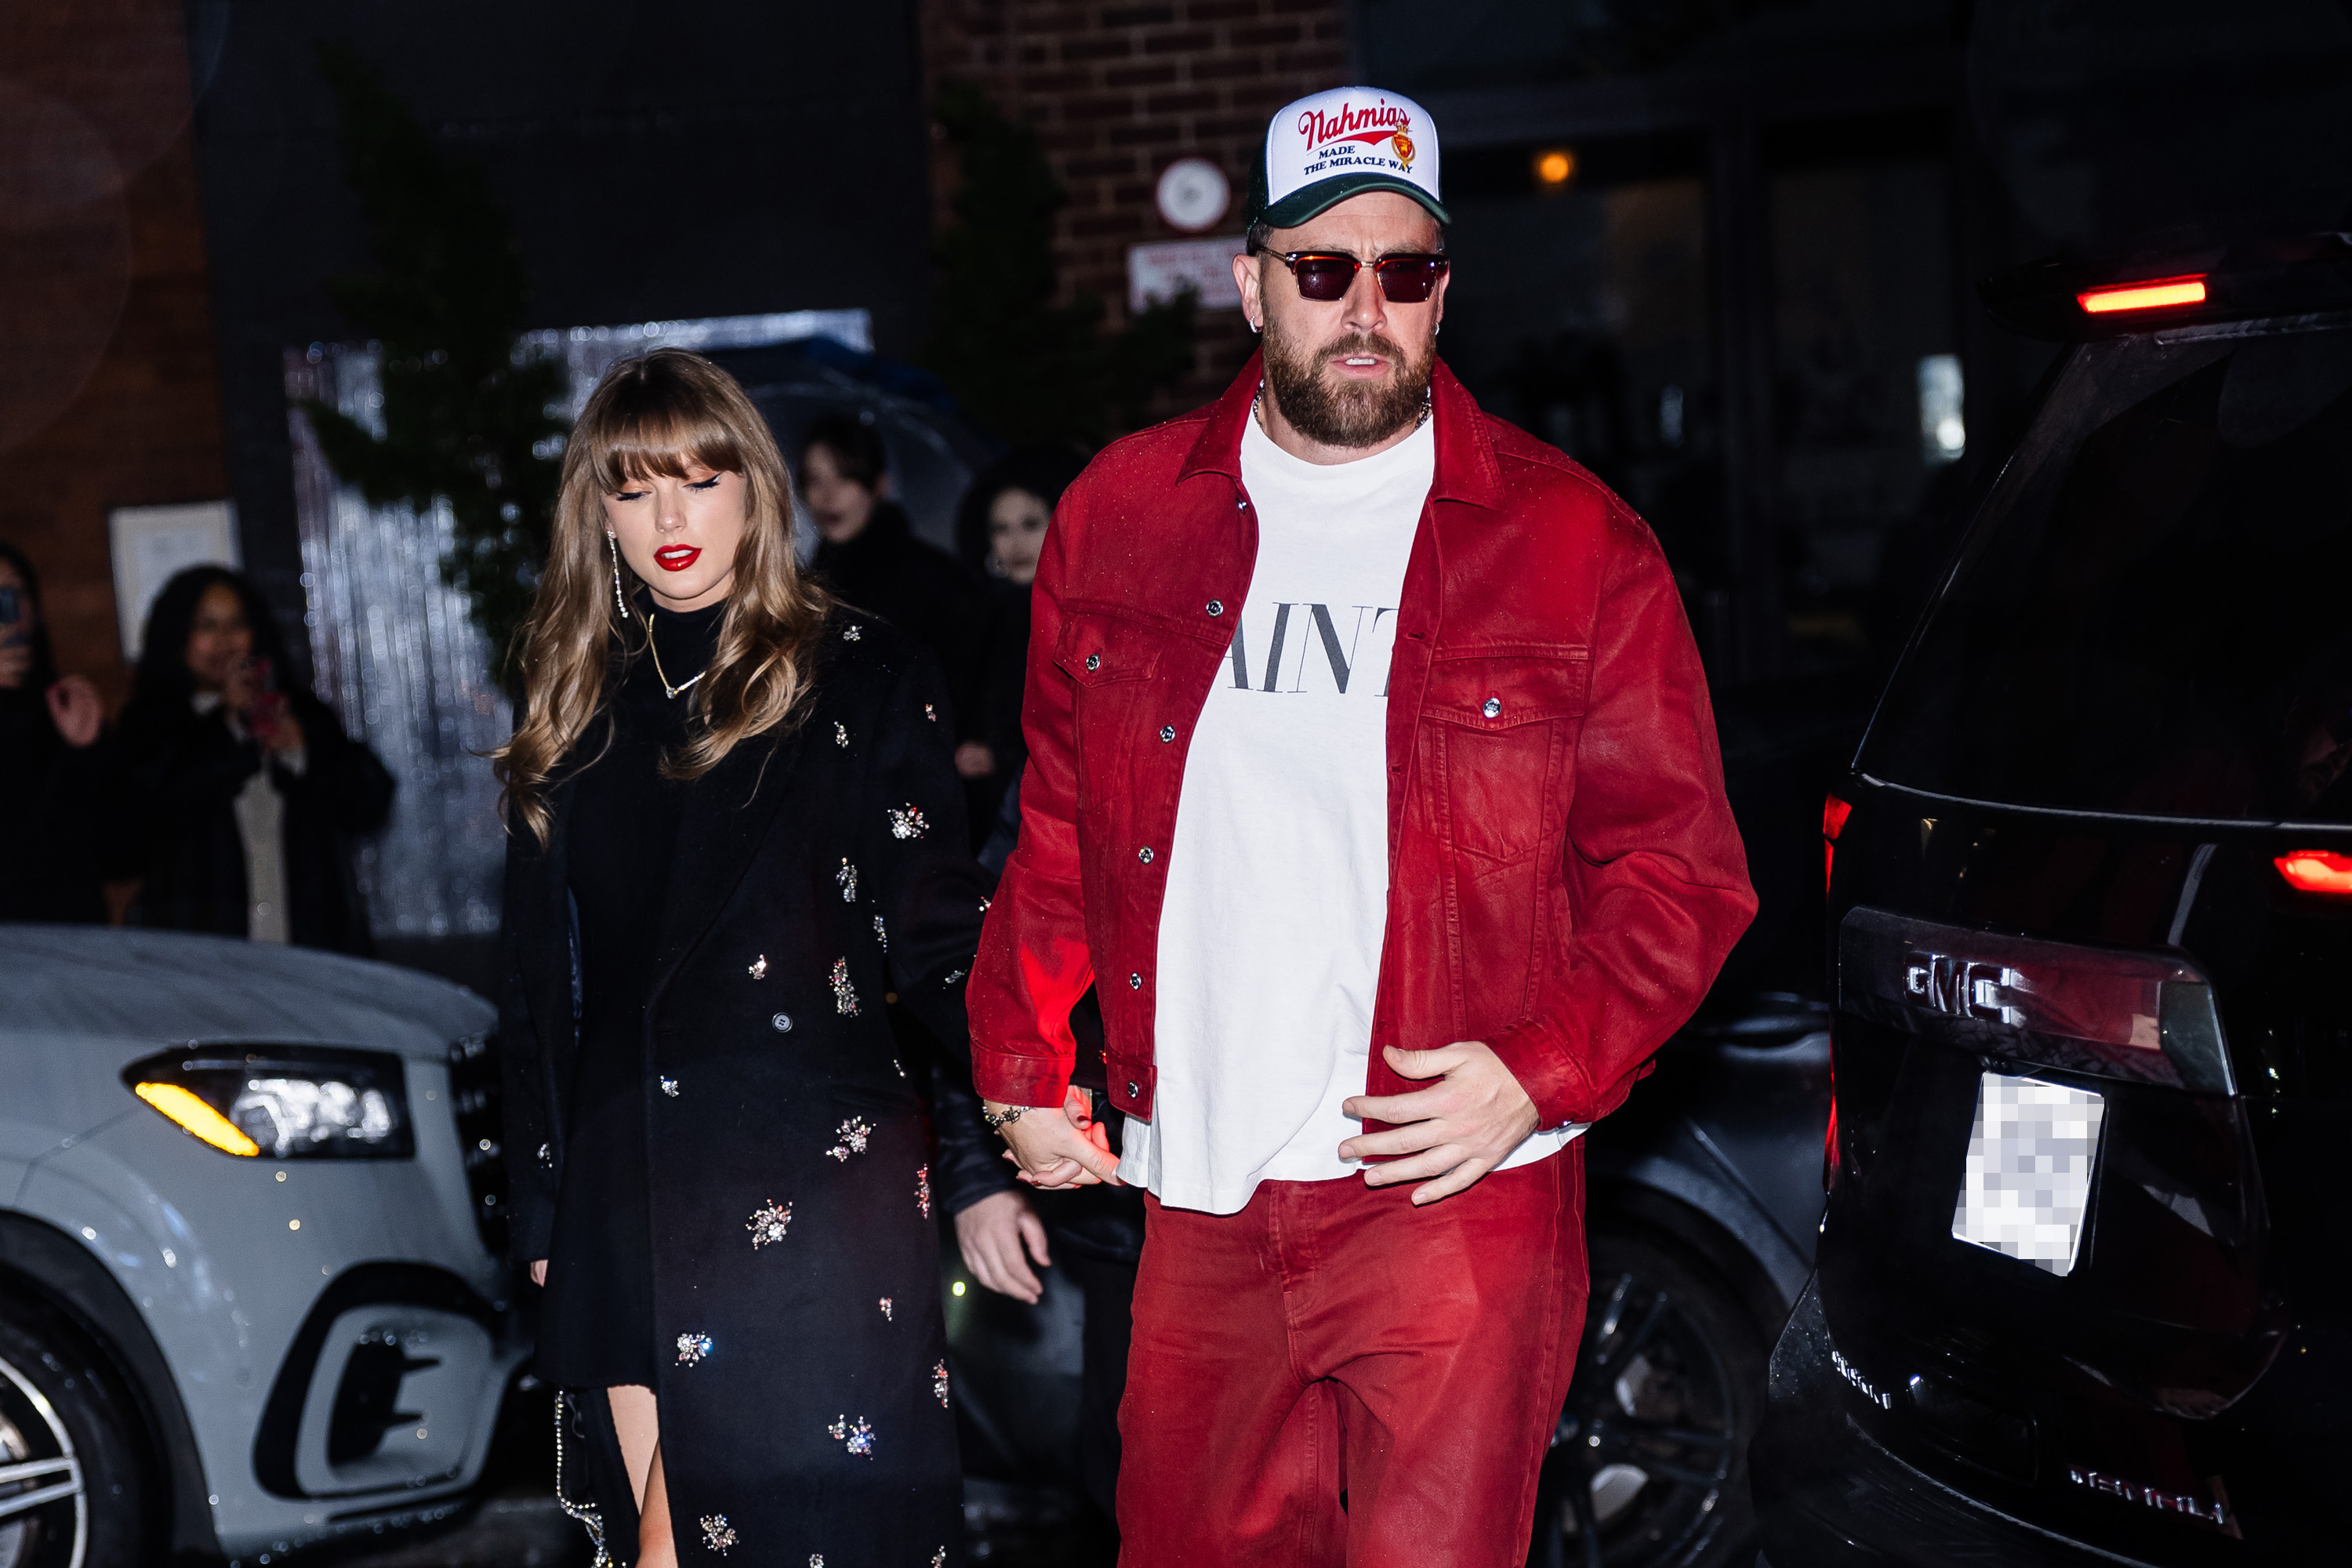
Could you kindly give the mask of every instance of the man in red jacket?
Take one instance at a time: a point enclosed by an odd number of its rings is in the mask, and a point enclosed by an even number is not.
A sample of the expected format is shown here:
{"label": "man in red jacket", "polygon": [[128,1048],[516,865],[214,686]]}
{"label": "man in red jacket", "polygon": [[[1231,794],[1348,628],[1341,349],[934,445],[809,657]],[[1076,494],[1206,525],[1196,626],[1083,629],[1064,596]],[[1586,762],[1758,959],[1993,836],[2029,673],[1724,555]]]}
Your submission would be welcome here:
{"label": "man in red jacket", "polygon": [[[1538,1469],[1573,1368],[1586,1294],[1580,1132],[1623,1100],[1652,1053],[1690,1015],[1755,907],[1722,779],[1705,682],[1666,561],[1641,520],[1571,459],[1481,412],[1433,353],[1447,279],[1437,134],[1421,107],[1394,94],[1345,88],[1292,103],[1269,126],[1236,280],[1265,349],[1217,404],[1108,447],[1062,500],[1034,587],[1021,841],[1004,873],[970,988],[976,1083],[1028,1181],[1044,1187],[1121,1179],[1148,1189],[1118,1498],[1125,1564],[1500,1566],[1525,1555]],[[1126,1117],[1120,1157],[1071,1095],[1071,1004],[1098,982],[1111,1103]]]}

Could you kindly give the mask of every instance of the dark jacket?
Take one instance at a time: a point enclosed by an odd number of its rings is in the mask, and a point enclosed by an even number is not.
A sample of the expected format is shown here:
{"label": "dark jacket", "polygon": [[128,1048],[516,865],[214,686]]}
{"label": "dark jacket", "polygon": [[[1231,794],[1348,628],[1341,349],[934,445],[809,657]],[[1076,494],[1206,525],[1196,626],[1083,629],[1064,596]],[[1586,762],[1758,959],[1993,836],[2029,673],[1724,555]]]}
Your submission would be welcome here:
{"label": "dark jacket", "polygon": [[866,527],[846,543],[820,542],[810,570],[848,605],[887,621],[932,652],[944,677],[954,741],[976,738],[978,689],[987,623],[987,609],[982,580],[953,556],[916,536],[906,511],[895,502],[885,500],[877,505]]}
{"label": "dark jacket", "polygon": [[[866,615],[838,609],[823,634],[812,697],[790,732],[746,741],[691,786],[681,820],[643,1037],[659,1388],[671,1510],[681,1522],[722,1516],[755,1562],[920,1563],[958,1538],[961,1494],[944,1375],[935,1226],[919,1060],[900,1060],[885,1008],[892,993],[951,1047],[965,1041],[962,997],[987,888],[968,850],[939,676],[915,644]],[[516,1261],[546,1256],[562,1173],[581,991],[566,856],[571,786],[557,784],[550,844],[513,829],[506,883],[508,974],[501,999],[505,1135]]]}
{"label": "dark jacket", "polygon": [[251,921],[246,853],[233,804],[250,778],[266,765],[284,804],[282,856],[288,894],[289,940],[293,944],[366,956],[373,950],[352,861],[353,838],[380,827],[388,816],[395,785],[371,749],[349,737],[326,705],[306,690],[289,691],[289,710],[304,731],[305,770],[297,775],[249,738],[239,740],[220,710],[200,714],[183,700],[131,705],[121,725],[121,801],[110,872],[144,879],[131,919],[149,927],[245,936]]}
{"label": "dark jacket", "polygon": [[[1564,455],[1482,412],[1442,363],[1432,382],[1436,465],[1402,589],[1387,707],[1389,889],[1367,1084],[1375,1096],[1408,1090],[1381,1051],[1485,1040],[1528,1092],[1546,1128],[1595,1120],[1622,1102],[1649,1058],[1694,1010],[1756,905],[1726,795],[1706,687],[1672,574],[1650,530],[1612,492]],[[1021,832],[989,918],[971,992],[976,1088],[992,1099],[1027,1105],[1059,1104],[1075,1060],[1069,1008],[1099,973],[1113,1105],[1148,1120],[1152,1110],[1158,924],[1189,742],[1213,683],[1228,676],[1228,651],[1256,556],[1255,516],[1240,479],[1240,446],[1261,374],[1255,358],[1212,406],[1113,444],[1064,495],[1047,536],[1033,605]]]}
{"label": "dark jacket", "polygon": [[0,691],[0,823],[5,824],[7,847],[0,852],[0,921],[102,923],[107,917],[100,883],[104,795],[113,767],[113,738],[108,733],[85,748],[69,747],[57,730],[42,690],[30,686]]}

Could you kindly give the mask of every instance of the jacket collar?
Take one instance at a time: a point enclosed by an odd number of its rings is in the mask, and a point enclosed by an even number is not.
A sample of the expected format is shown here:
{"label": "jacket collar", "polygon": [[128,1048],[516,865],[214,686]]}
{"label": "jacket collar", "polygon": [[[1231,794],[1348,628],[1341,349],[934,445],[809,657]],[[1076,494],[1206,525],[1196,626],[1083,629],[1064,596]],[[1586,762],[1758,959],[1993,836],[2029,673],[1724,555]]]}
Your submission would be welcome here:
{"label": "jacket collar", "polygon": [[[1431,497],[1494,509],[1502,504],[1499,469],[1479,406],[1441,359],[1433,367],[1431,390],[1436,448]],[[1220,473],[1239,482],[1241,445],[1263,373],[1262,352],[1253,355],[1223,395],[1207,408],[1205,420],[1180,473],[1180,482],[1201,473]]]}

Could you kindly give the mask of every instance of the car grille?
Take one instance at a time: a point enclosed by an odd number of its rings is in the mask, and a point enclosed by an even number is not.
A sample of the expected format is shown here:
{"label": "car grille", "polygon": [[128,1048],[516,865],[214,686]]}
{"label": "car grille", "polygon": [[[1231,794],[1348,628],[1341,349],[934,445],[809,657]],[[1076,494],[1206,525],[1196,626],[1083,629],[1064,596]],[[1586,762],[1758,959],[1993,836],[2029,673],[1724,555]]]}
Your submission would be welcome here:
{"label": "car grille", "polygon": [[477,1223],[485,1245],[494,1257],[504,1259],[508,1247],[508,1183],[499,1139],[501,1129],[501,1085],[496,1034],[467,1037],[451,1045],[449,1072],[454,1114]]}

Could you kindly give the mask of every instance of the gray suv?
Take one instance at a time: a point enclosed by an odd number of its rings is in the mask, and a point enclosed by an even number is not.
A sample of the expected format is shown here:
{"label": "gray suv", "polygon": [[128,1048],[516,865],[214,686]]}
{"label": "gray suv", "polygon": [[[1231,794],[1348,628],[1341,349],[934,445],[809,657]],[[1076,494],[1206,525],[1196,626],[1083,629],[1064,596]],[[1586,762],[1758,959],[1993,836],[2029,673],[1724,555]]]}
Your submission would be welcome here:
{"label": "gray suv", "polygon": [[439,1518],[460,1507],[479,1476],[503,1395],[528,1347],[509,1325],[510,1279],[499,1258],[494,1008],[462,987],[376,963],[208,937],[79,928],[0,925],[0,1568],[96,1568],[184,1561],[264,1563],[320,1540]]}

